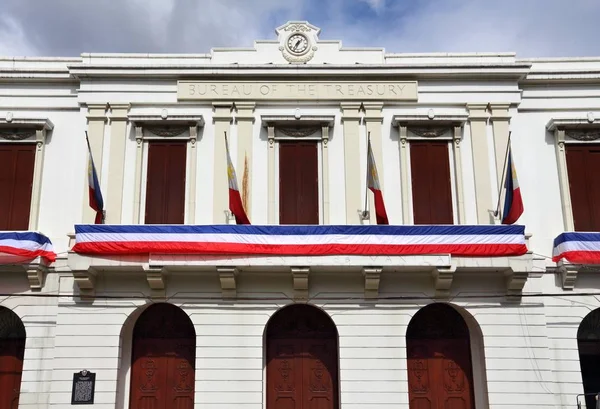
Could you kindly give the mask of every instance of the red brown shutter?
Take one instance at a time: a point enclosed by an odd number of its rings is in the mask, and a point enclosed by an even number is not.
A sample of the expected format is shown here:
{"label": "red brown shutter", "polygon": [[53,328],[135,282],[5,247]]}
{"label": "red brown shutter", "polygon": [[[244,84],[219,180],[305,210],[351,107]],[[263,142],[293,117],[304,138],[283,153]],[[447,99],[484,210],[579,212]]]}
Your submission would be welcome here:
{"label": "red brown shutter", "polygon": [[279,202],[280,224],[319,224],[318,176],[318,154],[316,142],[286,142],[279,143]]}
{"label": "red brown shutter", "polygon": [[414,224],[453,224],[453,213],[448,145],[447,141],[410,141],[412,187]]}
{"label": "red brown shutter", "polygon": [[576,231],[600,231],[600,182],[595,176],[597,165],[600,158],[600,145],[566,145],[566,158],[573,217]]}
{"label": "red brown shutter", "polygon": [[28,230],[35,159],[35,144],[8,143],[0,145],[0,230]]}
{"label": "red brown shutter", "polygon": [[145,224],[184,224],[185,200],[186,154],[186,141],[151,141],[149,145],[146,196],[146,203]]}

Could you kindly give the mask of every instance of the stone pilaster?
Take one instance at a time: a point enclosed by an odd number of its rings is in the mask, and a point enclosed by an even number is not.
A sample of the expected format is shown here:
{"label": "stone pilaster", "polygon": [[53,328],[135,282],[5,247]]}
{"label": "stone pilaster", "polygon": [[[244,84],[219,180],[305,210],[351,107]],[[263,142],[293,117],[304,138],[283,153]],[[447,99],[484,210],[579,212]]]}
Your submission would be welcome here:
{"label": "stone pilaster", "polygon": [[236,173],[238,176],[238,182],[244,208],[251,222],[252,221],[251,212],[252,191],[253,147],[253,126],[255,119],[254,114],[255,102],[236,102],[237,113],[236,117],[237,123],[237,160]]}
{"label": "stone pilaster", "polygon": [[493,217],[494,205],[492,198],[492,192],[487,132],[486,128],[488,117],[486,105],[468,105],[471,134],[471,140],[475,182],[477,220],[478,224],[493,224]]}
{"label": "stone pilaster", "polygon": [[400,165],[402,210],[403,224],[412,224],[412,218],[410,210],[411,194],[411,179],[409,176],[409,159],[410,153],[409,149],[408,130],[406,124],[399,125],[399,143]]}
{"label": "stone pilaster", "polygon": [[111,104],[110,129],[110,151],[108,173],[108,181],[107,192],[105,201],[106,205],[106,224],[121,224],[123,191],[124,185],[124,172],[127,134],[127,113],[129,109],[129,104]]}
{"label": "stone pilaster", "polygon": [[275,127],[271,124],[267,126],[268,146],[268,182],[268,224],[278,224],[279,218],[276,212],[275,191],[275,142]]}
{"label": "stone pilaster", "polygon": [[[105,126],[107,119],[106,114],[107,104],[89,104],[87,116],[88,124],[87,129],[90,146],[92,152],[93,158],[98,175],[99,183],[102,179],[103,152]],[[89,199],[87,163],[87,158],[86,156],[85,171],[84,186],[81,223],[86,224],[93,224],[95,217],[95,211],[89,207]]]}
{"label": "stone pilaster", "polygon": [[[382,192],[385,200],[384,165],[383,167],[382,128],[383,118],[382,113],[383,103],[379,102],[366,102],[363,104],[365,111],[365,119],[367,135],[370,135],[371,145],[377,168],[377,171]],[[370,215],[369,214],[370,224],[377,224],[373,195],[369,194],[369,205]]]}
{"label": "stone pilaster", "polygon": [[341,103],[342,116],[341,119],[343,125],[344,141],[344,159],[345,187],[346,221],[347,224],[361,224],[361,219],[360,215],[363,205],[363,199],[361,195],[360,181],[365,179],[364,175],[361,175],[360,154],[359,127],[361,118],[360,115],[361,103]]}
{"label": "stone pilaster", "polygon": [[509,104],[502,104],[500,105],[491,105],[491,120],[493,131],[496,168],[497,180],[497,188],[500,189],[502,182],[501,177],[502,179],[503,168],[506,155],[506,151],[508,143],[510,115],[509,114]]}
{"label": "stone pilaster", "polygon": [[225,133],[230,137],[230,130],[232,119],[231,111],[233,103],[228,102],[215,102],[213,105],[214,112],[213,116],[214,124],[214,156],[213,161],[214,165],[213,188],[213,224],[228,224],[228,219],[227,215],[229,211],[228,192],[227,162],[225,140]]}

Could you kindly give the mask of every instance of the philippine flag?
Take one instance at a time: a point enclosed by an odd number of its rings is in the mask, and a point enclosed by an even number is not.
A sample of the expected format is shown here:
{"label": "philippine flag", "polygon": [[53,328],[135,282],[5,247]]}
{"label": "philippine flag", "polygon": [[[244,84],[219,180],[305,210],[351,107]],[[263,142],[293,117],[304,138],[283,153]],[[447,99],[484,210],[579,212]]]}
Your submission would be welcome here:
{"label": "philippine flag", "polygon": [[89,153],[88,166],[88,177],[89,199],[89,205],[92,209],[96,211],[95,224],[103,224],[103,210],[104,205],[96,170],[93,160],[91,149],[87,137],[87,132],[86,137],[88,148]]}
{"label": "philippine flag", "polygon": [[231,160],[227,138],[225,139],[227,156],[227,168],[229,188],[229,206],[230,210],[235,217],[237,224],[251,224],[246,214],[241,198],[237,182],[237,178],[234,166]]}
{"label": "philippine flag", "polygon": [[389,224],[382,193],[379,180],[373,152],[372,149],[370,139],[368,145],[367,172],[367,181],[368,187],[373,193],[377,224],[383,225],[387,225]]}
{"label": "philippine flag", "polygon": [[512,224],[516,222],[522,214],[524,210],[523,202],[517,177],[517,173],[513,162],[511,149],[509,148],[508,156],[507,173],[505,184],[506,193],[503,214],[502,224]]}

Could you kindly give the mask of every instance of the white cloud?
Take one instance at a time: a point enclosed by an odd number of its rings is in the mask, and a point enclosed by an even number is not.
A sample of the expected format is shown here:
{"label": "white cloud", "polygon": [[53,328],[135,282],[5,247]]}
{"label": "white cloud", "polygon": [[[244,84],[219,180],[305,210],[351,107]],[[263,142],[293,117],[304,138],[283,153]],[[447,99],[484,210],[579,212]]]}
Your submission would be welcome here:
{"label": "white cloud", "polygon": [[[594,0],[506,0],[491,2],[476,0],[288,0],[125,0],[118,1],[72,0],[40,1],[36,0],[4,0],[0,28],[0,55],[78,55],[82,52],[142,52],[201,53],[209,51],[211,47],[250,47],[255,39],[274,39],[274,28],[290,20],[307,20],[322,28],[321,38],[341,40],[348,46],[384,46],[388,52],[458,52],[515,51],[520,57],[551,56],[600,55],[600,25],[595,21],[600,13],[600,1]],[[367,2],[374,12],[356,15],[356,4]]]}

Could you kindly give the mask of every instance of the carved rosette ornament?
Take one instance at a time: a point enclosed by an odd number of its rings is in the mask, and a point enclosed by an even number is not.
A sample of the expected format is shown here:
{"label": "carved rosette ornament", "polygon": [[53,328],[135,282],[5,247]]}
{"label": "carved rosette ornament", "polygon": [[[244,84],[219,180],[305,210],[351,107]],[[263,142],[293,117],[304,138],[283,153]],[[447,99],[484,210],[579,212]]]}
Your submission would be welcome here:
{"label": "carved rosette ornament", "polygon": [[593,130],[565,130],[565,135],[570,138],[579,141],[592,141],[600,139],[600,130],[595,129]]}

